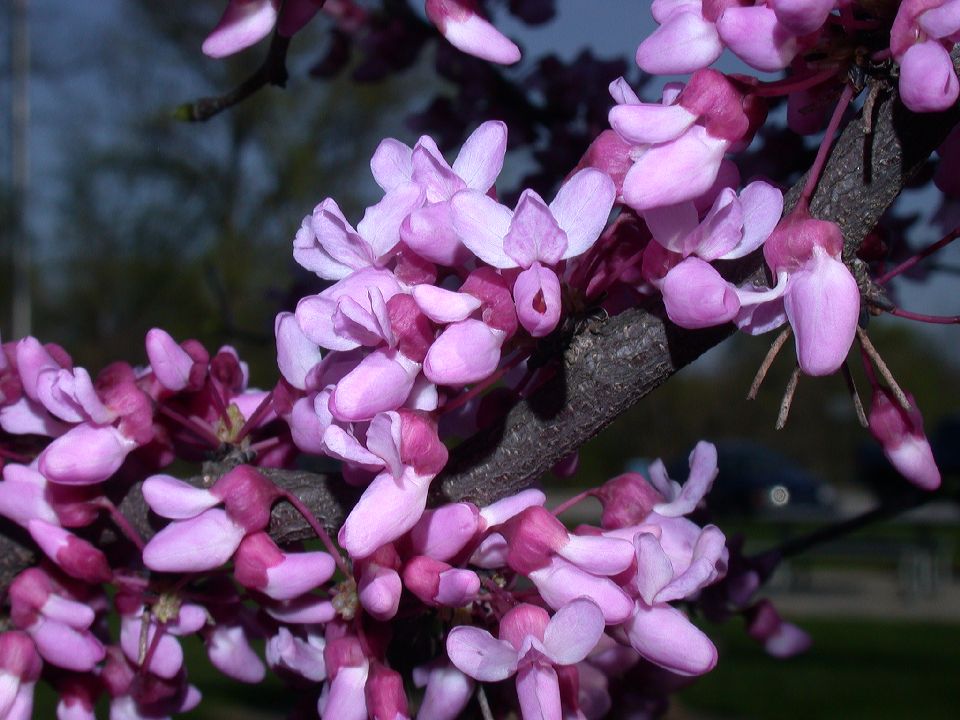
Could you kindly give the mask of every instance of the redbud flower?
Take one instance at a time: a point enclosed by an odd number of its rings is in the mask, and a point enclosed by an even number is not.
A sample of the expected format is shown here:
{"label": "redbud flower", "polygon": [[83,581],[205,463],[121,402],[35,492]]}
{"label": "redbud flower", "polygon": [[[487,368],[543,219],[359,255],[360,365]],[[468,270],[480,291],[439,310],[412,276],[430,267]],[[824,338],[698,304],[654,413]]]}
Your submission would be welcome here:
{"label": "redbud flower", "polygon": [[912,395],[906,395],[912,408],[909,412],[903,409],[889,391],[878,386],[874,390],[872,402],[868,418],[870,431],[880,444],[886,457],[897,470],[913,484],[925,490],[934,491],[940,486],[941,477],[929,443],[923,429],[923,419]]}
{"label": "redbud flower", "polygon": [[485,630],[467,626],[455,627],[448,636],[446,645],[448,655],[454,665],[467,675],[484,682],[497,682],[517,673],[516,687],[524,720],[546,719],[557,720],[562,716],[560,692],[555,665],[570,665],[583,660],[599,641],[604,629],[604,615],[593,601],[581,597],[562,607],[552,618],[541,608],[527,604],[521,604],[507,612],[501,620],[498,640]]}

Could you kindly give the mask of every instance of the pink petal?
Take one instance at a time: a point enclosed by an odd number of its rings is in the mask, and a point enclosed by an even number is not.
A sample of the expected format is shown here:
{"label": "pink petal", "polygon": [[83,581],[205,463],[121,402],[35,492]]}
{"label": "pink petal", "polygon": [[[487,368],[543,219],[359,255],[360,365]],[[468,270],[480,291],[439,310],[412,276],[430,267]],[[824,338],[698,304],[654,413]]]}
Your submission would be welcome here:
{"label": "pink petal", "polygon": [[538,261],[517,276],[513,291],[518,319],[523,327],[534,337],[544,337],[554,330],[558,324],[562,308],[562,297],[559,279],[552,269],[542,267]]}
{"label": "pink petal", "polygon": [[409,541],[414,553],[442,561],[448,561],[459,553],[474,537],[478,531],[479,517],[477,508],[470,503],[463,502],[441,506],[436,509],[426,511],[410,532]]}
{"label": "pink petal", "polygon": [[411,362],[395,351],[378,350],[368,356],[353,370],[338,382],[329,400],[330,411],[338,419],[345,422],[353,422],[371,419],[378,413],[399,408],[405,401],[419,372],[419,364]]}
{"label": "pink petal", "polygon": [[419,686],[427,685],[417,716],[418,720],[456,720],[472,698],[474,687],[473,680],[454,667],[444,662],[443,664],[430,668],[428,675],[421,666],[413,670],[414,682]]}
{"label": "pink petal", "polygon": [[240,51],[258,42],[269,34],[277,21],[279,0],[230,0],[224,14],[214,29],[202,43],[202,51],[207,55],[214,58],[221,58]]}
{"label": "pink petal", "polygon": [[762,181],[756,181],[749,184],[740,192],[739,199],[742,210],[742,219],[743,233],[741,241],[734,249],[723,254],[719,259],[736,259],[745,256],[761,246],[773,231],[780,219],[783,209],[783,195],[775,186]]}
{"label": "pink petal", "polygon": [[457,322],[465,319],[481,306],[481,300],[472,295],[450,291],[433,285],[423,284],[414,287],[412,294],[419,308],[433,321],[442,324]]}
{"label": "pink petal", "polygon": [[688,514],[694,511],[698,504],[709,491],[718,474],[718,459],[716,446],[709,442],[699,441],[691,453],[689,459],[690,473],[678,496],[674,497],[667,503],[660,503],[654,506],[654,510],[659,514],[668,517],[674,517]]}
{"label": "pink petal", "polygon": [[119,469],[128,453],[138,445],[112,426],[94,427],[82,423],[50,443],[40,456],[38,466],[41,473],[51,481],[71,485],[86,485],[104,481]]}
{"label": "pink petal", "polygon": [[704,19],[696,8],[688,12],[675,12],[658,28],[641,43],[637,50],[636,59],[637,65],[645,72],[658,75],[671,75],[691,73],[712,64],[722,53],[723,47],[714,24]]}
{"label": "pink petal", "polygon": [[368,675],[369,665],[365,663],[358,667],[342,667],[330,683],[321,714],[322,720],[367,720],[368,716],[364,690]]}
{"label": "pink petal", "polygon": [[743,211],[735,192],[728,188],[719,193],[713,205],[697,228],[685,242],[684,255],[694,254],[704,260],[710,262],[736,249],[742,238],[743,230]]}
{"label": "pink petal", "polygon": [[389,191],[379,203],[368,208],[357,226],[358,233],[370,246],[374,257],[379,258],[390,252],[400,240],[400,228],[402,221],[416,208],[421,206],[424,200],[423,190],[411,182],[400,185]]}
{"label": "pink petal", "polygon": [[901,58],[899,87],[901,99],[906,107],[915,112],[936,112],[948,109],[956,102],[960,91],[960,84],[949,53],[938,40],[929,40],[912,45]]}
{"label": "pink petal", "polygon": [[471,257],[470,253],[461,241],[454,227],[451,205],[447,200],[415,209],[405,219],[400,228],[400,235],[405,244],[418,255],[426,260],[449,267],[462,265]]}
{"label": "pink petal", "polygon": [[412,166],[411,162],[412,150],[409,146],[393,138],[386,138],[379,144],[370,162],[371,171],[377,184],[385,191],[389,191],[401,184],[410,181],[412,177]]}
{"label": "pink petal", "polygon": [[539,489],[528,489],[502,499],[480,509],[480,515],[488,528],[500,525],[529,507],[545,505],[546,495]]}
{"label": "pink petal", "polygon": [[633,648],[649,661],[680,675],[698,675],[706,673],[716,665],[717,651],[708,637],[688,620],[680,611],[668,605],[645,606],[642,602],[638,602],[635,612],[623,626]]}
{"label": "pink petal", "polygon": [[716,26],[723,43],[745,62],[755,69],[766,72],[775,72],[786,67],[797,53],[799,48],[796,36],[780,24],[774,11],[768,7],[760,5],[747,7],[732,6],[725,9],[717,21]]}
{"label": "pink petal", "polygon": [[304,335],[292,313],[285,312],[277,315],[275,322],[275,333],[277,345],[277,362],[281,373],[292,386],[301,390],[306,389],[306,378],[308,373],[321,361],[322,357],[320,349]]}
{"label": "pink petal", "polygon": [[562,717],[562,712],[559,683],[556,671],[552,666],[539,663],[531,663],[521,666],[518,670],[516,684],[523,720],[556,720]]}
{"label": "pink petal", "polygon": [[717,581],[726,571],[727,554],[725,535],[715,526],[709,525],[704,528],[694,547],[690,564],[684,572],[675,578],[656,595],[656,602],[659,603],[682,599],[690,596],[704,587]]}
{"label": "pink petal", "polygon": [[691,256],[671,269],[665,277],[661,288],[668,317],[671,321],[684,328],[695,329],[719,325],[732,320],[740,309],[740,304],[736,291],[712,266],[696,257]]}
{"label": "pink petal", "polygon": [[616,105],[610,111],[608,116],[611,127],[625,140],[636,145],[656,144],[673,140],[690,127],[697,120],[696,116],[679,105],[669,105],[640,103],[628,105]]}
{"label": "pink petal", "polygon": [[939,39],[954,35],[960,31],[960,2],[956,0],[947,0],[940,5],[926,10],[919,15],[918,20],[919,27],[931,37]]}
{"label": "pink petal", "polygon": [[145,343],[148,359],[158,381],[168,390],[177,391],[183,390],[190,383],[190,376],[194,363],[193,359],[168,333],[158,328],[154,328],[147,332]]}
{"label": "pink petal", "polygon": [[544,633],[543,644],[551,661],[559,665],[570,665],[581,661],[594,649],[604,632],[605,624],[603,614],[594,602],[584,597],[573,601],[559,610],[549,622]]}
{"label": "pink petal", "polygon": [[779,23],[795,35],[806,35],[819,29],[824,23],[836,4],[836,0],[770,0],[769,5],[775,12]]}
{"label": "pink petal", "polygon": [[648,209],[643,212],[643,218],[653,237],[663,248],[676,253],[683,253],[685,239],[699,226],[699,218],[696,207],[693,202],[685,201],[675,205],[661,206]]}
{"label": "pink petal", "polygon": [[634,549],[630,543],[621,539],[590,535],[578,535],[570,534],[568,542],[556,552],[562,557],[593,574],[609,576],[618,574],[630,567],[634,558]]}
{"label": "pink petal", "polygon": [[481,260],[494,267],[503,269],[517,267],[517,263],[504,252],[504,239],[509,231],[513,214],[510,210],[483,193],[472,190],[465,190],[456,194],[451,201],[454,228],[464,245]]}
{"label": "pink petal", "polygon": [[484,323],[479,320],[469,319],[449,325],[430,347],[423,364],[423,371],[427,378],[436,384],[457,386],[477,382],[487,377],[496,369],[500,359],[500,349],[503,340],[502,335],[494,332]]}
{"label": "pink petal", "polygon": [[243,627],[238,625],[228,626],[219,624],[211,634],[207,642],[207,654],[212,664],[227,676],[238,681],[253,684],[261,682],[265,676],[266,669],[262,661],[250,645]]}
{"label": "pink petal", "polygon": [[267,613],[281,623],[292,624],[323,624],[331,621],[337,613],[330,600],[311,595],[307,595],[293,600],[266,607]]}
{"label": "pink petal", "polygon": [[845,359],[855,336],[860,307],[860,295],[856,281],[843,263],[834,259],[818,246],[814,248],[812,260],[800,270],[791,275],[784,300],[784,308],[795,334],[797,359],[803,372],[815,376],[828,375],[837,371]]}
{"label": "pink petal", "polygon": [[49,437],[56,437],[66,432],[69,426],[52,416],[37,402],[24,395],[16,402],[0,407],[0,428],[11,434],[34,434]]}
{"label": "pink petal", "polygon": [[103,645],[88,631],[78,631],[64,624],[50,620],[45,620],[30,629],[30,634],[44,660],[63,669],[84,672],[92,670],[96,664],[104,658],[105,652]]}
{"label": "pink petal", "polygon": [[[156,648],[146,669],[151,673],[168,680],[176,676],[182,667],[184,659],[182,648],[179,642],[172,636],[165,632],[156,643]],[[121,647],[128,660],[132,663],[137,663],[140,653],[140,640],[142,636],[144,618],[140,617],[124,617],[121,624]],[[146,635],[147,647],[153,645],[157,630],[156,623],[150,622]]]}
{"label": "pink petal", "polygon": [[638,533],[634,539],[634,545],[636,550],[637,572],[633,582],[634,588],[646,604],[651,605],[659,592],[670,583],[674,575],[673,565],[663,549],[658,539],[649,533]]}
{"label": "pink petal", "polygon": [[491,62],[508,65],[519,61],[521,56],[519,48],[488,22],[477,14],[468,4],[454,0],[426,0],[426,15],[451,44],[466,53]]}
{"label": "pink petal", "polygon": [[399,574],[393,569],[374,565],[371,569],[363,573],[358,583],[357,591],[360,602],[363,607],[371,616],[380,621],[390,620],[396,615],[399,605],[402,589],[402,582]]}
{"label": "pink petal", "polygon": [[245,533],[242,527],[233,522],[223,509],[210,509],[189,520],[172,522],[151,539],[143,551],[144,564],[153,570],[164,572],[198,572],[215,569],[228,561],[239,545]]}
{"label": "pink petal", "polygon": [[507,142],[507,125],[500,121],[488,121],[481,124],[465,141],[452,167],[453,171],[463,180],[467,187],[485,193],[492,187],[502,168]]}
{"label": "pink petal", "polygon": [[696,198],[710,189],[716,178],[729,142],[711,137],[701,125],[694,125],[676,140],[649,148],[637,160],[624,179],[623,196],[626,203],[638,211],[643,211],[658,206],[671,205]]}
{"label": "pink petal", "polygon": [[3,468],[4,482],[0,483],[0,514],[24,527],[34,518],[54,524],[59,524],[58,516],[45,498],[47,481],[40,473],[29,467],[13,464],[6,464]]}
{"label": "pink petal", "polygon": [[453,664],[466,675],[484,682],[494,682],[505,679],[516,672],[518,659],[517,652],[508,642],[496,639],[488,631],[469,626],[457,626],[449,632],[446,643],[447,654]]}
{"label": "pink petal", "polygon": [[289,600],[304,594],[326,582],[333,574],[335,567],[334,559],[326,552],[314,551],[315,552],[286,553],[280,564],[267,569],[268,584],[262,591],[268,596],[277,600]]}
{"label": "pink petal", "polygon": [[402,421],[399,414],[395,412],[386,412],[375,417],[371,422],[367,431],[367,446],[371,452],[381,459],[391,473],[396,478],[401,477],[404,465],[400,457],[402,437]]}
{"label": "pink petal", "polygon": [[503,242],[504,252],[521,267],[528,268],[536,261],[541,261],[546,264],[555,264],[562,258],[567,246],[566,234],[561,230],[549,209],[540,197],[533,190],[525,190],[521,195],[510,224],[510,228]]}
{"label": "pink petal", "polygon": [[331,425],[323,432],[323,447],[324,453],[334,458],[364,466],[373,469],[377,469],[383,467],[383,459],[368,450],[351,434],[338,425]]}
{"label": "pink petal", "polygon": [[602,610],[607,623],[616,624],[624,621],[632,613],[633,604],[624,592],[608,578],[599,577],[578,568],[562,558],[554,557],[547,566],[529,573],[529,578],[536,586],[545,602],[551,607],[560,608],[582,596],[594,601]]}
{"label": "pink petal", "polygon": [[340,545],[346,549],[354,559],[367,557],[383,545],[396,539],[416,524],[423,512],[429,487],[429,479],[418,478],[408,470],[401,479],[396,479],[387,472],[379,474],[367,488],[346,519],[339,533]]}
{"label": "pink petal", "polygon": [[550,206],[550,210],[560,227],[567,235],[567,246],[562,256],[565,259],[581,255],[591,248],[607,223],[616,195],[615,185],[607,174],[592,168],[586,168],[579,171],[562,185]]}
{"label": "pink petal", "polygon": [[221,501],[208,490],[195,487],[176,478],[166,475],[154,475],[143,481],[142,490],[147,505],[156,513],[162,517],[178,520],[191,518],[218,504]]}

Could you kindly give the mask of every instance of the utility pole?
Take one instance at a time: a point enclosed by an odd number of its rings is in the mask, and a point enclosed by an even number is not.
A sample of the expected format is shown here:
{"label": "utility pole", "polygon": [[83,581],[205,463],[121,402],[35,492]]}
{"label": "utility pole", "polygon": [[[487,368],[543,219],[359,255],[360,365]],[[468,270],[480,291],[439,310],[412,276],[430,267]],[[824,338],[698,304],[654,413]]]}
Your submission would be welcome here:
{"label": "utility pole", "polygon": [[11,195],[10,230],[12,241],[12,339],[30,335],[32,320],[32,250],[26,221],[29,177],[29,155],[28,151],[30,110],[29,86],[30,56],[28,0],[11,0],[11,33],[10,40],[12,77],[11,100]]}

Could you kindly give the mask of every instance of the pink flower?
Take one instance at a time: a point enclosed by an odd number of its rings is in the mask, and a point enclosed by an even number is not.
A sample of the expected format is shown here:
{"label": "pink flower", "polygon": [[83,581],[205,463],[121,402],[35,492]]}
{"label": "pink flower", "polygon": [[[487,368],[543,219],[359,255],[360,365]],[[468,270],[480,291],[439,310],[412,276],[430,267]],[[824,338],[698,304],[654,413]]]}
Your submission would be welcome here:
{"label": "pink flower", "polygon": [[604,629],[604,615],[593,601],[581,598],[571,601],[550,618],[546,611],[533,605],[521,604],[507,612],[501,621],[498,640],[485,630],[468,626],[456,626],[448,636],[446,646],[451,662],[466,675],[483,682],[496,682],[517,674],[516,686],[524,720],[560,720],[562,713],[559,684],[555,666],[571,665],[584,659],[602,637]]}
{"label": "pink flower", "polygon": [[872,402],[868,418],[870,432],[880,444],[886,457],[897,470],[913,484],[925,490],[934,491],[940,486],[941,476],[923,428],[923,419],[912,395],[906,395],[912,407],[909,412],[904,410],[888,390],[877,386],[874,390]]}

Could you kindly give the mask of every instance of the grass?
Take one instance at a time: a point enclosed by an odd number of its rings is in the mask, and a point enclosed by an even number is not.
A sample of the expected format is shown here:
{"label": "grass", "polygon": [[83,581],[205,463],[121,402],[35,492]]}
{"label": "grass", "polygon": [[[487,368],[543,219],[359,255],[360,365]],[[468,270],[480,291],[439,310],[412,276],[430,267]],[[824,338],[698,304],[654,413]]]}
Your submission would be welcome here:
{"label": "grass", "polygon": [[733,622],[722,628],[706,628],[718,646],[720,662],[714,671],[680,693],[679,702],[696,716],[715,718],[804,718],[871,718],[955,718],[960,716],[960,625],[817,619],[798,623],[812,635],[815,644],[805,655],[785,661],[772,660]]}

